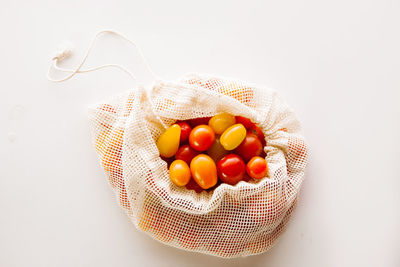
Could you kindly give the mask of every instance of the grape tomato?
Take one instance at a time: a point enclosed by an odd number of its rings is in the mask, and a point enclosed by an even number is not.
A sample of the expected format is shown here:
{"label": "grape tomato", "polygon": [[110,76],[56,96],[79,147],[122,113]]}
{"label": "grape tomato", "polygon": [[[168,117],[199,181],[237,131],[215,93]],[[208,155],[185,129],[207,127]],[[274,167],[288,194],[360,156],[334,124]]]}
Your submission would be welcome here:
{"label": "grape tomato", "polygon": [[221,134],[228,128],[236,123],[236,120],[234,116],[226,113],[222,113],[214,116],[209,120],[208,125],[213,129],[216,134]]}
{"label": "grape tomato", "polygon": [[174,124],[168,128],[165,132],[161,134],[156,143],[156,144],[161,156],[167,158],[174,156],[177,151],[179,147],[180,139],[181,128],[178,124]]}
{"label": "grape tomato", "polygon": [[221,145],[227,150],[232,150],[239,146],[246,136],[246,131],[245,127],[241,124],[235,124],[224,131],[220,138]]}
{"label": "grape tomato", "polygon": [[201,154],[197,156],[191,161],[190,168],[192,176],[196,182],[201,188],[206,189],[213,187],[217,182],[217,172],[216,165],[212,158],[207,155],[203,154]]}

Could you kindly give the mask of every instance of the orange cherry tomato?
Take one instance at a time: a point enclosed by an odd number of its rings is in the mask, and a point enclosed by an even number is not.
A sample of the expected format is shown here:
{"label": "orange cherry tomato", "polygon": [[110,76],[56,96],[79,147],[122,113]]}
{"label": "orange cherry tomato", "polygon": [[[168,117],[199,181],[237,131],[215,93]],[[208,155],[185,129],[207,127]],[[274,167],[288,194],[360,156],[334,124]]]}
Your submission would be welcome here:
{"label": "orange cherry tomato", "polygon": [[266,176],[268,172],[268,168],[267,163],[265,159],[258,156],[254,157],[247,163],[246,169],[247,173],[247,174],[251,177],[255,179],[260,179]]}
{"label": "orange cherry tomato", "polygon": [[167,129],[164,133],[162,133],[158,140],[156,144],[160,153],[161,157],[168,158],[174,156],[178,149],[179,148],[180,138],[181,129],[179,125],[175,124],[172,125],[172,126]]}
{"label": "orange cherry tomato", "polygon": [[191,177],[191,172],[188,165],[185,161],[181,160],[174,160],[170,166],[169,170],[170,178],[173,183],[178,186],[185,186],[189,181]]}
{"label": "orange cherry tomato", "polygon": [[195,149],[199,151],[204,151],[209,149],[213,144],[215,140],[215,134],[213,130],[207,125],[199,125],[194,128],[191,132],[189,136],[189,144]]}
{"label": "orange cherry tomato", "polygon": [[221,145],[227,150],[232,150],[239,146],[246,136],[246,131],[245,127],[241,124],[235,124],[224,131],[220,138]]}
{"label": "orange cherry tomato", "polygon": [[213,129],[216,134],[221,134],[229,127],[235,124],[236,122],[236,120],[234,116],[227,113],[222,113],[214,116],[209,120],[208,125]]}
{"label": "orange cherry tomato", "polygon": [[203,154],[201,154],[192,159],[190,166],[190,171],[191,169],[192,176],[196,182],[201,188],[206,189],[213,187],[217,182],[217,170],[216,165],[212,158],[207,155]]}

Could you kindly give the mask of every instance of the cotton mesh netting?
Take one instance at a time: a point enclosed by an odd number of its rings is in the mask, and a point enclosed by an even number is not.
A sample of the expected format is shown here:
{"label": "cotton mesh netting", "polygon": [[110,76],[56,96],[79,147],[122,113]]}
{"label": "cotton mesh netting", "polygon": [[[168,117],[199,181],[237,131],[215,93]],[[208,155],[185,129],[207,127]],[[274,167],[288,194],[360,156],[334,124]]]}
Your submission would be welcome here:
{"label": "cotton mesh netting", "polygon": [[[292,111],[274,89],[255,87],[242,82],[202,75],[188,75],[176,82],[158,82],[149,90],[139,88],[119,95],[111,100],[91,107],[89,113],[94,144],[107,177],[120,205],[126,212],[135,226],[155,239],[172,246],[187,250],[228,258],[258,254],[269,249],[282,232],[293,210],[303,180],[306,163],[307,149],[298,120]],[[203,117],[209,117],[222,112],[243,116],[249,118],[260,126],[266,137],[266,144],[264,148],[269,169],[268,177],[258,181],[240,182],[236,185],[221,184],[213,190],[197,193],[184,187],[178,187],[170,181],[167,163],[160,158],[155,142],[162,132],[175,121]]]}

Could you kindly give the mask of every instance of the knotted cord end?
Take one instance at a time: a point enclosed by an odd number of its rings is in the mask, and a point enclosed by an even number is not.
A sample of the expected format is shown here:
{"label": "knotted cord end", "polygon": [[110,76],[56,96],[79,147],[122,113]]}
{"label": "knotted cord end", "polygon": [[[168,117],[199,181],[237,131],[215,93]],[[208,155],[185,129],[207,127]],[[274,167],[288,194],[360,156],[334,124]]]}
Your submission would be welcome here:
{"label": "knotted cord end", "polygon": [[66,42],[59,46],[57,51],[54,54],[52,58],[52,60],[62,61],[63,60],[71,56],[71,55],[73,51],[73,47],[72,43]]}

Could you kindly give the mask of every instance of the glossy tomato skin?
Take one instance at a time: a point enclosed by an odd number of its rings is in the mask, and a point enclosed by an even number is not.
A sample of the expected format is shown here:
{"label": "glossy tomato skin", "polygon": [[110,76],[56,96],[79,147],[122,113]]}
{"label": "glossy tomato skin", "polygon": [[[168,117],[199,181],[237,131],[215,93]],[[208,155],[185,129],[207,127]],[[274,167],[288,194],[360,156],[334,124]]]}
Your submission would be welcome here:
{"label": "glossy tomato skin", "polygon": [[169,172],[170,178],[173,183],[178,186],[185,186],[189,181],[191,177],[191,174],[190,169],[188,165],[185,161],[181,160],[176,160],[174,161],[173,161],[169,168]]}
{"label": "glossy tomato skin", "polygon": [[267,145],[266,144],[265,136],[263,132],[259,126],[255,124],[254,126],[249,129],[249,133],[250,132],[256,135],[257,135],[263,146]]}
{"label": "glossy tomato skin", "polygon": [[174,124],[168,128],[165,132],[161,134],[156,143],[158,149],[161,156],[165,158],[169,158],[174,156],[177,151],[179,147],[181,130],[179,125],[175,124]]}
{"label": "glossy tomato skin", "polygon": [[215,140],[215,134],[213,130],[207,125],[199,125],[194,128],[191,132],[189,138],[189,142],[190,146],[196,150],[200,151],[204,151],[209,149],[213,144]]}
{"label": "glossy tomato skin", "polygon": [[228,128],[236,123],[236,120],[234,116],[227,113],[222,113],[214,116],[209,120],[208,125],[213,129],[216,134],[221,134]]}
{"label": "glossy tomato skin", "polygon": [[241,124],[234,124],[223,132],[223,133],[220,137],[220,142],[222,146],[223,146],[225,150],[232,150],[239,146],[246,136],[246,131],[245,127]]}
{"label": "glossy tomato skin", "polygon": [[241,116],[236,116],[236,123],[240,123],[241,124],[248,130],[252,128],[255,124],[249,119],[245,117]]}
{"label": "glossy tomato skin", "polygon": [[202,117],[200,118],[191,119],[190,118],[189,123],[192,127],[193,128],[199,125],[208,125],[208,123],[210,119],[210,117]]}
{"label": "glossy tomato skin", "polygon": [[191,147],[191,146],[187,144],[180,147],[175,155],[175,158],[178,160],[182,160],[186,162],[188,164],[190,164],[191,160],[200,153]]}
{"label": "glossy tomato skin", "polygon": [[266,176],[268,172],[268,167],[267,163],[264,158],[263,158],[256,156],[257,157],[253,157],[247,164],[246,169],[248,175],[254,179],[260,179]]}
{"label": "glossy tomato skin", "polygon": [[189,137],[190,133],[192,129],[190,125],[186,122],[179,122],[177,123],[181,128],[180,143],[183,143],[187,141]]}
{"label": "glossy tomato skin", "polygon": [[217,176],[217,169],[215,163],[212,159],[212,158],[207,155],[203,154],[201,154],[193,158],[193,159],[190,164],[190,168],[191,172],[193,178],[196,182],[201,188],[206,189],[210,188],[216,185],[218,179]]}
{"label": "glossy tomato skin", "polygon": [[239,181],[243,180],[245,173],[245,169],[246,167],[244,162],[238,155],[234,154],[229,154],[221,159],[217,164],[218,176],[221,180],[221,181],[231,185],[236,185]]}
{"label": "glossy tomato skin", "polygon": [[263,146],[257,135],[256,135],[252,133],[247,133],[245,138],[242,142],[234,151],[237,154],[246,162],[247,162],[252,158],[261,154],[263,149]]}

